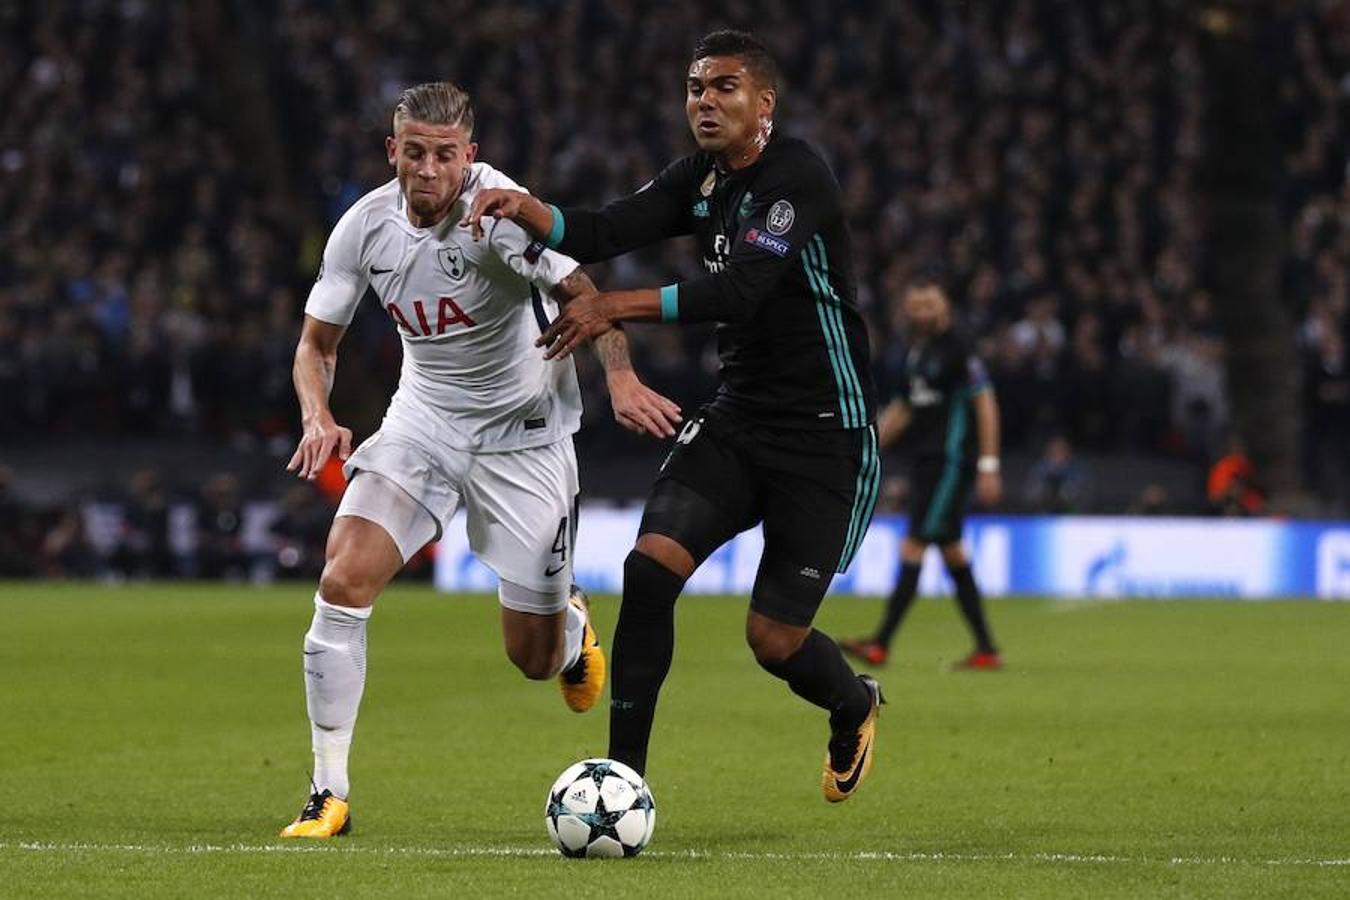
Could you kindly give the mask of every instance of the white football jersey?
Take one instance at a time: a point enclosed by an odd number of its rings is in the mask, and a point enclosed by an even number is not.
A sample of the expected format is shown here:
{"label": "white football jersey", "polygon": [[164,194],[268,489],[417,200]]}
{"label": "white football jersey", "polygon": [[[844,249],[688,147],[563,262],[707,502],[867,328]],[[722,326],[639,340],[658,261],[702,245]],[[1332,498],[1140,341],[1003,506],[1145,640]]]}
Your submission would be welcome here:
{"label": "white football jersey", "polygon": [[548,362],[533,342],[558,311],[549,291],[578,267],[574,260],[545,248],[510,220],[484,221],[484,238],[474,242],[470,229],[459,224],[479,190],[490,187],[523,190],[508,177],[481,161],[470,166],[463,190],[443,221],[430,228],[417,228],[407,218],[404,199],[396,179],[362,197],[340,219],[329,238],[320,270],[305,307],[306,314],[335,325],[348,325],[369,285],[400,334],[404,351],[399,386],[390,403],[435,419],[445,440],[458,449],[484,452],[512,450],[552,443],[578,430],[581,416],[580,392],[572,359]]}

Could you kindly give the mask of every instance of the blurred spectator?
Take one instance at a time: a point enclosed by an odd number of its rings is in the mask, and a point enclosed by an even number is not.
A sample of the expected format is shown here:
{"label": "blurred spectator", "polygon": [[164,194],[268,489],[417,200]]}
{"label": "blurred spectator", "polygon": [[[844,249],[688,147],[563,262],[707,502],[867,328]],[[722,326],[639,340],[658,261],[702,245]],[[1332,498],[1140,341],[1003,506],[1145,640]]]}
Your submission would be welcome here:
{"label": "blurred spectator", "polygon": [[1211,467],[1207,481],[1207,496],[1213,513],[1220,516],[1237,517],[1257,515],[1264,511],[1266,498],[1260,486],[1255,466],[1247,455],[1240,439],[1234,437],[1229,440],[1227,451]]}
{"label": "blurred spectator", "polygon": [[19,500],[13,493],[14,473],[9,467],[0,464],[0,577],[15,577],[35,574],[38,569],[38,548],[41,538],[41,531],[35,513]]}
{"label": "blurred spectator", "polygon": [[277,516],[271,523],[271,535],[275,545],[274,567],[277,577],[316,580],[323,570],[327,535],[336,508],[325,502],[324,495],[311,484],[296,484],[283,496]]}
{"label": "blurred spectator", "polygon": [[1157,483],[1150,483],[1144,487],[1137,498],[1127,510],[1128,515],[1141,516],[1163,516],[1176,514],[1176,510],[1172,509],[1171,500],[1166,488],[1162,485]]}
{"label": "blurred spectator", "polygon": [[1078,317],[1074,325],[1072,339],[1063,364],[1064,406],[1070,435],[1076,445],[1090,450],[1101,451],[1110,448],[1116,430],[1112,379],[1107,355],[1103,346],[1102,321],[1097,313],[1087,312]]}
{"label": "blurred spectator", "polygon": [[197,518],[195,567],[198,577],[212,579],[227,578],[233,580],[243,580],[249,576],[249,560],[243,545],[243,512],[238,479],[233,474],[222,472],[211,476],[203,486],[197,505]]}
{"label": "blurred spectator", "polygon": [[1303,383],[1305,402],[1305,478],[1310,489],[1340,509],[1350,508],[1350,472],[1345,463],[1350,457],[1350,368],[1347,364],[1345,341],[1339,332],[1327,328],[1319,334],[1306,362]]}
{"label": "blurred spectator", "polygon": [[123,575],[130,577],[162,577],[174,574],[175,570],[169,535],[169,501],[159,473],[156,469],[143,469],[133,475],[122,503],[122,535],[111,560],[113,568]]}
{"label": "blurred spectator", "polygon": [[91,578],[99,571],[99,559],[85,532],[83,515],[77,505],[72,505],[58,512],[56,519],[43,538],[41,548],[42,572],[49,577]]}
{"label": "blurred spectator", "polygon": [[1186,450],[1202,458],[1211,458],[1218,439],[1227,423],[1227,406],[1221,342],[1215,337],[1183,329],[1163,348],[1160,355],[1161,364],[1172,378],[1171,422],[1183,440]]}
{"label": "blurred spectator", "polygon": [[1023,490],[1023,499],[1034,512],[1063,514],[1083,511],[1090,501],[1091,483],[1087,469],[1074,458],[1072,447],[1066,437],[1058,435],[1048,441],[1042,456],[1029,471]]}

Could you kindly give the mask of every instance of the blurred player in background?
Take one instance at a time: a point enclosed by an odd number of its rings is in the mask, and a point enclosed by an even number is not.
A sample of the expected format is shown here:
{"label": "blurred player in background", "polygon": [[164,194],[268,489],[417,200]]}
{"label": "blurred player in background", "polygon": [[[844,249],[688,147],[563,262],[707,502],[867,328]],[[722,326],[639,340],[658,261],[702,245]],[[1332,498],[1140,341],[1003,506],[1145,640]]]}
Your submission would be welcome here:
{"label": "blurred player in background", "polygon": [[846,652],[876,667],[886,663],[892,641],[916,595],[924,554],[929,545],[937,543],[955,586],[959,609],[975,640],[975,650],[958,664],[959,668],[998,669],[1002,662],[988,627],[979,590],[961,542],[965,506],[972,486],[980,503],[994,506],[1001,498],[999,414],[995,394],[983,364],[952,325],[950,304],[943,288],[934,281],[917,281],[907,288],[902,307],[912,341],[906,362],[906,390],[884,409],[878,420],[879,442],[884,449],[902,439],[913,460],[909,522],[901,547],[902,571],[877,632],[870,638],[841,642]]}
{"label": "blurred player in background", "polygon": [[[417,551],[440,536],[460,504],[467,509],[469,542],[480,559],[497,573],[506,654],[529,679],[559,677],[567,706],[579,712],[591,707],[602,690],[606,664],[580,595],[570,591],[578,477],[572,439],[583,411],[573,363],[544,360],[533,345],[561,301],[596,290],[576,262],[533,241],[513,222],[490,222],[486,240],[474,241],[459,223],[480,190],[518,185],[476,157],[469,96],[450,83],[427,83],[402,92],[385,149],[397,178],[361,198],[334,226],[309,300],[293,370],[305,431],[288,468],[312,480],[334,452],[342,459],[350,482],[333,521],[303,659],[314,756],[313,794],[282,837],[327,837],[350,830],[347,761],[365,677],[366,625],[376,596]],[[336,424],[329,407],[338,344],[369,286],[401,334],[404,358],[399,385],[379,431],[351,453],[351,431]],[[670,437],[680,419],[676,405],[641,385],[631,369],[625,336],[617,332],[595,341],[619,421],[635,431]]]}
{"label": "blurred player in background", "polygon": [[856,302],[850,244],[840,189],[825,161],[805,142],[773,132],[779,72],[760,41],[743,32],[718,31],[700,40],[686,74],[686,116],[700,150],[673,163],[640,191],[594,211],[555,208],[516,190],[480,193],[468,221],[485,214],[513,219],[550,246],[584,261],[606,259],[680,234],[696,236],[707,275],[660,288],[588,295],[571,301],[541,340],[551,358],[562,358],[583,340],[605,334],[619,321],[716,322],[722,383],[716,396],[683,428],[647,499],[636,546],[625,561],[623,602],[615,635],[609,755],[644,772],[657,697],[673,657],[675,601],[698,564],[735,535],[762,522],[765,544],[746,619],[746,637],[760,666],[829,714],[831,731],[822,771],[822,792],[831,803],[851,797],[870,769],[880,690],[873,679],[854,675],[834,641],[810,626],[834,573],[846,569],[869,523],[880,479],[867,336]]}

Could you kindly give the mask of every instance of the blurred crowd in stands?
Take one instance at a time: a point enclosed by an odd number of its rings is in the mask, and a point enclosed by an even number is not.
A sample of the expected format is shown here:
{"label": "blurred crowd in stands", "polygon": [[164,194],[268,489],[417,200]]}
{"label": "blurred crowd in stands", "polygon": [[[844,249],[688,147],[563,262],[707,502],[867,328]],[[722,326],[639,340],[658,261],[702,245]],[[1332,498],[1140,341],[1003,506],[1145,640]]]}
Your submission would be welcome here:
{"label": "blurred crowd in stands", "polygon": [[[39,575],[110,579],[199,578],[257,582],[285,578],[317,579],[323,567],[326,536],[345,484],[336,461],[314,482],[297,482],[279,497],[250,498],[247,485],[234,471],[209,472],[193,491],[152,465],[135,471],[124,486],[50,510],[35,510],[17,501],[12,492],[12,472],[0,465],[0,514],[10,527],[0,528],[0,577]],[[406,577],[429,577],[431,556],[425,552],[409,562]]]}
{"label": "blurred crowd in stands", "polygon": [[[480,156],[556,203],[598,203],[634,189],[692,146],[683,117],[683,75],[693,41],[715,24],[750,28],[769,42],[785,69],[778,128],[811,140],[827,154],[844,190],[882,391],[893,390],[906,346],[895,303],[911,276],[940,274],[989,364],[1000,396],[1007,447],[1048,460],[1074,450],[1169,455],[1209,466],[1230,448],[1224,343],[1200,277],[1205,260],[1197,192],[1204,152],[1202,41],[1186,0],[939,2],[836,4],[558,0],[506,3],[282,0],[161,4],[140,0],[57,0],[0,6],[0,445],[59,436],[189,436],[287,455],[298,430],[289,372],[304,299],[330,226],[360,194],[390,178],[381,143],[398,90],[417,80],[455,79],[476,97]],[[1278,81],[1284,164],[1279,188],[1289,250],[1281,288],[1304,360],[1304,479],[1350,504],[1350,375],[1346,363],[1350,252],[1350,3],[1276,2],[1274,43],[1294,49]],[[359,430],[373,428],[399,370],[398,336],[372,303],[355,320],[340,354],[337,405]],[[707,330],[630,328],[640,370],[652,385],[691,405],[710,393],[716,365]],[[677,244],[594,268],[601,287],[645,286],[695,274],[696,255]],[[579,359],[589,408],[582,452],[620,455],[635,445],[612,421],[596,364]]]}

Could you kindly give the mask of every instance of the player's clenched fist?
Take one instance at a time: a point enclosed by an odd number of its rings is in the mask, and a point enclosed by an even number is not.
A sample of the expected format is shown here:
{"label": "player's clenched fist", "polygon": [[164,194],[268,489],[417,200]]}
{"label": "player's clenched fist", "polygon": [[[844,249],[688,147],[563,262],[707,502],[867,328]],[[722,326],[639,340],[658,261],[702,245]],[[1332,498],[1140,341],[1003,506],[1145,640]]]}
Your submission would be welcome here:
{"label": "player's clenched fist", "polygon": [[305,424],[303,434],[296,450],[287,466],[287,470],[296,472],[299,477],[313,481],[331,456],[336,452],[338,458],[345,461],[351,454],[352,431],[339,425],[330,417],[325,420]]}

